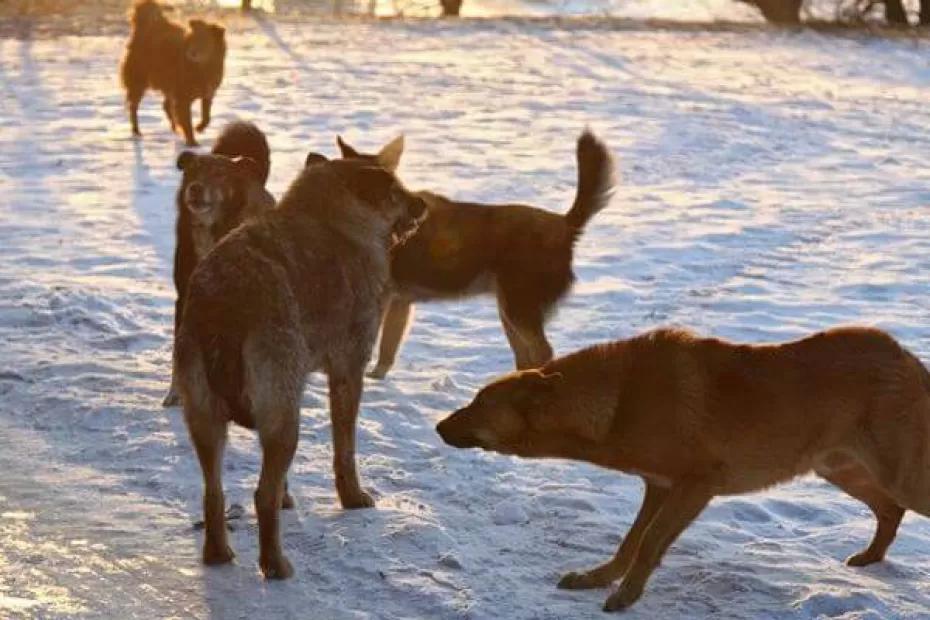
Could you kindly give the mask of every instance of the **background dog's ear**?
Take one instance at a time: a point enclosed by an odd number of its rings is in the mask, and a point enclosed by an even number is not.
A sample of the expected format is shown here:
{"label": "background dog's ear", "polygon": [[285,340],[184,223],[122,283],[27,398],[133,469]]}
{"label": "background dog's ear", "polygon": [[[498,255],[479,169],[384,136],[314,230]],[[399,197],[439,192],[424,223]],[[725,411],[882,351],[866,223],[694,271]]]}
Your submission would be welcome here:
{"label": "background dog's ear", "polygon": [[347,186],[355,195],[371,204],[377,204],[383,202],[388,196],[391,189],[395,183],[395,178],[391,173],[379,166],[352,166],[346,173]]}
{"label": "background dog's ear", "polygon": [[377,161],[388,170],[395,172],[399,166],[401,156],[404,149],[404,137],[402,133],[382,148],[377,155]]}
{"label": "background dog's ear", "polygon": [[255,180],[262,181],[262,171],[260,166],[253,158],[245,156],[239,156],[232,160],[238,172],[245,175],[250,176]]}
{"label": "background dog's ear", "polygon": [[219,40],[223,40],[225,35],[225,28],[219,25],[212,24],[209,26],[212,34]]}
{"label": "background dog's ear", "polygon": [[193,30],[199,30],[204,28],[207,26],[206,22],[200,19],[189,19],[189,27]]}
{"label": "background dog's ear", "polygon": [[349,145],[342,139],[340,135],[337,135],[337,144],[341,152],[343,158],[347,159],[354,158],[360,158],[361,156],[359,152]]}
{"label": "background dog's ear", "polygon": [[314,152],[309,152],[306,157],[305,162],[305,168],[317,164],[324,163],[329,161],[324,155]]}
{"label": "background dog's ear", "polygon": [[186,150],[177,157],[176,165],[178,169],[183,171],[197,158],[197,154],[192,151]]}

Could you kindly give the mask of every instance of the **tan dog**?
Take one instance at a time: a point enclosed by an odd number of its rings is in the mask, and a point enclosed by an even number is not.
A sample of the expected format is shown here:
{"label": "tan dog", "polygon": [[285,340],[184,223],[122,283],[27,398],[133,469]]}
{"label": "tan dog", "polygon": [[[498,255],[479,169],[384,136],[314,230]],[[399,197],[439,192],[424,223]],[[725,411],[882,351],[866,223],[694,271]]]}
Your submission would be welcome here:
{"label": "tan dog", "polygon": [[175,342],[175,365],[185,420],[203,470],[205,538],[202,557],[206,564],[226,563],[234,558],[225,534],[222,460],[229,422],[257,430],[263,453],[262,468],[255,497],[260,543],[259,564],[266,578],[287,578],[294,572],[280,545],[278,509],[288,502],[285,478],[297,446],[301,394],[307,373],[321,369],[328,375],[336,486],[343,508],[373,507],[374,501],[361,487],[355,464],[355,430],[365,368],[375,341],[389,275],[389,251],[398,239],[411,233],[425,213],[425,203],[403,188],[391,172],[365,162],[342,160],[328,162],[323,158],[306,168],[282,198],[277,208],[251,219],[223,238],[196,266],[187,286],[187,298]]}
{"label": "tan dog", "polygon": [[623,576],[620,586],[607,600],[605,610],[619,610],[634,603],[668,547],[716,495],[747,494],[813,471],[872,508],[879,525],[869,548],[849,558],[849,565],[860,566],[881,561],[907,508],[930,517],[930,375],[921,362],[883,331],[855,327],[835,329],[787,344],[739,345],[673,330],[658,330],[629,340],[600,345],[552,361],[542,368],[508,375],[483,388],[471,403],[441,422],[436,429],[446,443],[459,448],[475,447],[518,456],[570,458],[641,476],[647,485],[643,505],[613,559],[587,572],[566,574],[558,586],[571,589],[603,587]]}
{"label": "tan dog", "polygon": [[[391,267],[393,290],[383,319],[377,364],[369,376],[383,379],[393,364],[407,328],[414,302],[489,294],[495,295],[502,324],[519,369],[538,367],[551,359],[553,352],[544,332],[545,323],[570,289],[575,279],[572,267],[574,247],[589,220],[609,203],[614,183],[614,163],[607,147],[588,130],[577,139],[576,152],[578,176],[575,200],[565,215],[526,205],[510,204],[489,205],[456,201],[431,192],[416,192],[428,205],[429,216],[424,224],[408,242],[394,252]],[[394,172],[399,164],[404,144],[402,136],[388,144],[377,154],[360,153],[339,138],[338,143],[343,157],[375,162]]]}

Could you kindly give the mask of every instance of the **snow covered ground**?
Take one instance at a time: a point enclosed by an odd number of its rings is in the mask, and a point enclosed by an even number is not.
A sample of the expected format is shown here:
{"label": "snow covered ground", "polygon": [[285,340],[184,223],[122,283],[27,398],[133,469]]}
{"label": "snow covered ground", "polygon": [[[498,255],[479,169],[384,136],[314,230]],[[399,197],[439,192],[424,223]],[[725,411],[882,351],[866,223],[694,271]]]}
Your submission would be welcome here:
{"label": "snow covered ground", "polygon": [[[231,540],[239,556],[235,565],[205,571],[198,562],[201,479],[179,412],[158,406],[168,380],[173,294],[170,277],[178,140],[167,132],[157,97],[143,104],[143,141],[131,141],[115,73],[123,37],[87,36],[0,42],[0,618],[419,618],[526,619],[601,618],[606,591],[566,592],[554,587],[563,571],[593,565],[608,556],[634,516],[642,488],[637,479],[574,463],[526,461],[443,447],[432,426],[512,362],[490,300],[423,305],[393,376],[366,384],[359,444],[364,482],[377,496],[377,510],[342,512],[334,492],[324,382],[313,376],[306,390],[300,444],[290,480],[298,507],[284,517],[284,546],[298,572],[287,583],[264,583],[257,569],[256,522],[251,500],[259,456],[252,434],[236,430],[226,460],[226,497],[246,509]],[[548,330],[558,352],[670,323],[749,342],[783,339],[840,323],[863,322],[887,328],[922,357],[930,360],[930,168],[928,43],[754,29],[653,29],[622,23],[508,20],[472,22],[294,22],[265,19],[231,23],[228,70],[205,147],[225,120],[254,119],[267,131],[273,150],[271,190],[280,195],[310,149],[333,153],[336,132],[365,149],[405,131],[408,145],[400,173],[409,185],[477,200],[520,200],[564,212],[574,193],[573,139],[588,124],[614,148],[622,176],[615,200],[590,226],[575,254],[579,284]],[[867,509],[814,478],[763,493],[716,501],[673,547],[629,618],[930,618],[930,520],[908,515],[886,563],[863,569],[846,568],[842,560],[868,543],[874,523]]]}

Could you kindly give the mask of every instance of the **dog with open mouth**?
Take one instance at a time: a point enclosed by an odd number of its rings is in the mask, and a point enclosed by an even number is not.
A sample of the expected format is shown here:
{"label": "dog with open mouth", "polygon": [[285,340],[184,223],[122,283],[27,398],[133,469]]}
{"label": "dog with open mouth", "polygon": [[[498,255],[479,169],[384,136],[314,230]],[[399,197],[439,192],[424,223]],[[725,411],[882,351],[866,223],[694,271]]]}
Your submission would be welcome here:
{"label": "dog with open mouth", "polygon": [[[272,209],[275,205],[275,199],[265,188],[270,170],[270,149],[265,135],[253,122],[237,121],[226,126],[219,135],[210,154],[199,154],[193,151],[182,151],[177,160],[177,168],[182,171],[182,180],[176,196],[177,209],[175,254],[173,275],[176,292],[174,329],[176,333],[184,309],[187,285],[194,268],[216,244],[220,239],[247,219]],[[172,381],[162,403],[166,408],[180,404],[173,371]]]}

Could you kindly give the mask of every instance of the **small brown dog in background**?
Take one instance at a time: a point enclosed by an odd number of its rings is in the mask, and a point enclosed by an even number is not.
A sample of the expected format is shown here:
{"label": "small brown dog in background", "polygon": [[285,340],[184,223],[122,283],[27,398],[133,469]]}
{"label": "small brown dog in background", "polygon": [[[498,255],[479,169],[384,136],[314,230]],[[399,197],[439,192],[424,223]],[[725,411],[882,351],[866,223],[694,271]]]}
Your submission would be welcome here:
{"label": "small brown dog in background", "polygon": [[698,337],[680,330],[659,330],[628,340],[592,347],[552,361],[540,369],[510,374],[484,387],[470,404],[439,423],[437,430],[445,442],[459,448],[477,447],[506,454],[576,459],[643,477],[646,489],[641,509],[613,559],[589,571],[565,575],[558,586],[570,589],[601,588],[622,577],[620,587],[606,600],[606,611],[632,606],[669,546],[715,496],[739,494],[762,489],[813,471],[871,508],[878,521],[877,532],[868,548],[847,560],[852,567],[882,561],[906,509],[930,517],[930,374],[920,361],[881,330],[854,327],[834,329],[791,343],[751,346]]}
{"label": "small brown dog in background", "polygon": [[[394,252],[391,265],[392,289],[382,324],[378,358],[370,377],[383,378],[392,366],[408,325],[415,302],[492,294],[496,296],[500,319],[519,370],[537,367],[551,359],[553,352],[545,334],[545,324],[573,284],[575,277],[572,266],[574,247],[590,219],[609,204],[614,184],[615,166],[607,146],[589,131],[584,131],[576,143],[577,179],[576,194],[572,205],[565,215],[530,206],[517,204],[481,204],[458,201],[427,191],[416,192],[428,205],[429,217],[409,241]],[[375,162],[392,171],[397,170],[404,147],[403,137],[395,139],[375,154],[359,153],[339,137],[337,141],[343,157]]]}
{"label": "small brown dog in background", "polygon": [[[210,154],[199,154],[192,151],[182,151],[177,160],[177,167],[184,173],[177,194],[176,242],[173,274],[176,291],[175,317],[174,328],[176,333],[183,313],[189,279],[195,267],[218,242],[223,237],[247,219],[274,208],[275,199],[265,188],[270,169],[270,149],[264,133],[251,122],[237,121],[226,126],[218,137]],[[173,371],[171,385],[162,403],[166,408],[180,403]]]}
{"label": "small brown dog in background", "polygon": [[222,80],[226,48],[224,27],[196,19],[189,20],[189,31],[166,18],[160,5],[153,0],[144,0],[135,4],[131,18],[131,34],[121,68],[122,83],[125,89],[133,135],[141,136],[138,121],[138,108],[146,90],[150,88],[164,93],[163,108],[172,130],[180,126],[188,146],[196,146],[191,117],[191,106],[194,100],[201,99],[202,117],[196,131],[203,131],[209,124],[213,97]]}

